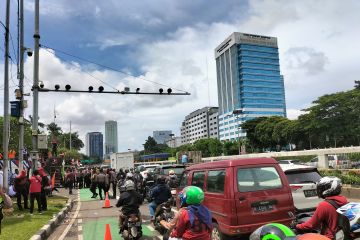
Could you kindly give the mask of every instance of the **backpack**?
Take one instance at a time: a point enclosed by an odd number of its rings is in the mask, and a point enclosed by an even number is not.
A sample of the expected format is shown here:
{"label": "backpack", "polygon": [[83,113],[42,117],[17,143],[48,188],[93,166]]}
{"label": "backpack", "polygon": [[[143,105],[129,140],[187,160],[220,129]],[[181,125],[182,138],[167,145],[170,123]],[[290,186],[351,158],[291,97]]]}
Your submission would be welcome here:
{"label": "backpack", "polygon": [[[348,218],[344,215],[338,212],[337,213],[337,226],[340,230],[337,231],[335,236],[336,236],[335,240],[341,240],[339,239],[346,240],[350,240],[350,223]],[[329,203],[337,210],[337,209],[341,207],[333,200],[327,199],[328,200],[324,200]]]}

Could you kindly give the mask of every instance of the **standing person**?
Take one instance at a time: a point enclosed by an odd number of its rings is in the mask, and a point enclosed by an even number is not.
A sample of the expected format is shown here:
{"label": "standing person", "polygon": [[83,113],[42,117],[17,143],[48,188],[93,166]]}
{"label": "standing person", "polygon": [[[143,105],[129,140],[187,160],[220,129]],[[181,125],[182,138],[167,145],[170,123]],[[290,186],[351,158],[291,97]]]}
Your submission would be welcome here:
{"label": "standing person", "polygon": [[82,189],[84,186],[84,174],[83,170],[80,170],[78,176],[78,185],[79,189]]}
{"label": "standing person", "polygon": [[39,177],[39,172],[38,170],[34,170],[33,175],[30,179],[30,213],[32,216],[34,208],[34,203],[35,199],[36,199],[38,207],[38,211],[41,215],[42,214],[41,201],[41,184],[42,180],[40,176]]}
{"label": "standing person", "polygon": [[74,172],[73,174],[72,169],[68,170],[68,171],[65,177],[65,181],[66,183],[69,188],[69,194],[72,194],[72,191],[74,183]]}
{"label": "standing person", "polygon": [[109,181],[112,186],[113,194],[112,198],[115,199],[116,199],[116,185],[117,181],[116,180],[116,176],[115,169],[111,169],[109,173],[110,175],[110,181]]}
{"label": "standing person", "polygon": [[149,204],[149,210],[152,222],[154,219],[155,211],[158,205],[159,205],[167,201],[172,197],[171,192],[169,188],[166,184],[165,181],[165,177],[161,176],[160,175],[157,179],[157,184],[151,191],[151,193],[150,197],[154,200]]}
{"label": "standing person", "polygon": [[176,217],[175,225],[170,226],[168,227],[173,228],[170,235],[171,238],[187,240],[211,240],[212,220],[211,214],[207,207],[201,204],[204,199],[204,192],[198,187],[194,186],[190,186],[185,188],[179,195],[180,199],[181,208],[178,213]]}
{"label": "standing person", "polygon": [[122,182],[124,180],[126,175],[122,168],[121,167],[116,177],[118,182],[119,181],[121,180]]}
{"label": "standing person", "polygon": [[2,166],[0,166],[0,187],[3,187],[3,175]]}
{"label": "standing person", "polygon": [[103,200],[102,196],[102,192],[103,190],[105,195],[106,187],[106,178],[107,178],[105,174],[104,173],[103,169],[101,167],[99,174],[97,176],[97,180],[98,188],[99,192],[100,200]]}
{"label": "standing person", "polygon": [[14,181],[14,188],[16,192],[17,204],[19,210],[22,211],[23,209],[21,202],[21,198],[23,197],[24,201],[24,209],[29,209],[28,206],[28,180],[26,172],[26,170],[22,170],[20,174],[18,175]]}
{"label": "standing person", "polygon": [[105,193],[109,191],[110,187],[110,176],[111,178],[110,174],[110,170],[112,169],[107,169],[105,175],[106,175],[105,188]]}
{"label": "standing person", "polygon": [[42,211],[46,211],[47,209],[46,189],[47,188],[50,186],[49,182],[49,178],[48,178],[46,173],[45,172],[41,166],[38,170],[42,180],[41,189],[41,199]]}
{"label": "standing person", "polygon": [[87,169],[85,174],[84,176],[84,180],[85,186],[86,188],[90,188],[91,184],[91,176],[92,172],[90,168],[88,169]]}
{"label": "standing person", "polygon": [[14,185],[14,182],[16,178],[19,174],[19,170],[17,169],[16,168],[13,174],[12,173],[10,177],[10,181],[9,185]]}
{"label": "standing person", "polygon": [[90,181],[91,180],[90,190],[93,194],[94,195],[90,198],[96,198],[98,194],[96,193],[97,183],[97,175],[95,167],[92,171],[91,177]]}

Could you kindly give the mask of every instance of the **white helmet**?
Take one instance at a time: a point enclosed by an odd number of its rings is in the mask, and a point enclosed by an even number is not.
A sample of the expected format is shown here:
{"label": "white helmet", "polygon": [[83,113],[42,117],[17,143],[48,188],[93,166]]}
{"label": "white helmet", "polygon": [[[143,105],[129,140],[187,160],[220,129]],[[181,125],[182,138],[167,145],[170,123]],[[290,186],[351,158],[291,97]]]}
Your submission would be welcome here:
{"label": "white helmet", "polygon": [[133,174],[130,172],[126,174],[126,179],[128,179],[133,178]]}
{"label": "white helmet", "polygon": [[341,192],[342,184],[340,179],[336,177],[330,177],[326,176],[326,177],[321,178],[316,187],[317,193],[317,194],[320,198],[324,198],[330,196],[335,196],[340,194]]}
{"label": "white helmet", "polygon": [[124,184],[125,191],[128,191],[136,189],[135,188],[134,182],[130,180],[127,180]]}

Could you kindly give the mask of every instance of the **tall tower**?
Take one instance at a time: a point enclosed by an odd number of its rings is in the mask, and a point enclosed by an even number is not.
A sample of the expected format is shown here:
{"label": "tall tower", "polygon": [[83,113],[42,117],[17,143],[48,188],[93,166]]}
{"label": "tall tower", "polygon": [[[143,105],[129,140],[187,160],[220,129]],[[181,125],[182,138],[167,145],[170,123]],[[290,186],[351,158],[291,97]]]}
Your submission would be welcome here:
{"label": "tall tower", "polygon": [[97,157],[102,160],[103,158],[103,134],[100,132],[91,132],[86,134],[86,154],[90,157]]}
{"label": "tall tower", "polygon": [[118,150],[118,143],[117,126],[117,122],[112,120],[110,120],[105,122],[105,152],[106,156],[108,156],[112,153],[116,153]]}
{"label": "tall tower", "polygon": [[215,49],[215,53],[217,73],[218,96],[219,110],[219,139],[223,141],[232,140],[246,136],[246,133],[239,128],[240,124],[247,120],[262,116],[286,116],[286,110],[284,84],[283,76],[280,73],[277,38],[243,33],[234,32]]}

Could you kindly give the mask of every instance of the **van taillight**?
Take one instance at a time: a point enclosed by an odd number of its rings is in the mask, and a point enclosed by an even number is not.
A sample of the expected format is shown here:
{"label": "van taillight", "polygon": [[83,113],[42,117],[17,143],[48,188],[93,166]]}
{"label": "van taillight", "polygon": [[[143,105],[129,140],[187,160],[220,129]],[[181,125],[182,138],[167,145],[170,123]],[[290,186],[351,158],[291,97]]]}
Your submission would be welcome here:
{"label": "van taillight", "polygon": [[295,191],[302,188],[302,186],[290,186],[291,190],[294,191]]}

